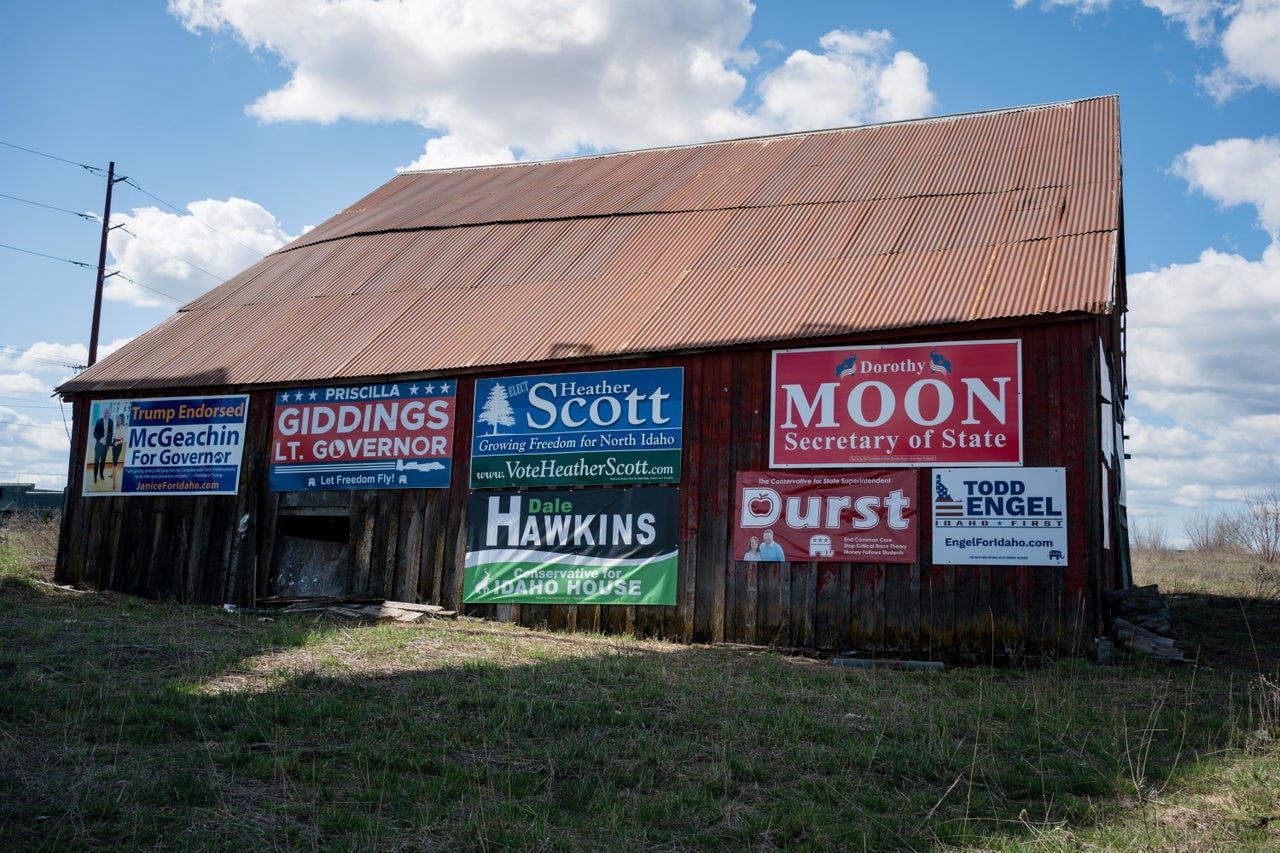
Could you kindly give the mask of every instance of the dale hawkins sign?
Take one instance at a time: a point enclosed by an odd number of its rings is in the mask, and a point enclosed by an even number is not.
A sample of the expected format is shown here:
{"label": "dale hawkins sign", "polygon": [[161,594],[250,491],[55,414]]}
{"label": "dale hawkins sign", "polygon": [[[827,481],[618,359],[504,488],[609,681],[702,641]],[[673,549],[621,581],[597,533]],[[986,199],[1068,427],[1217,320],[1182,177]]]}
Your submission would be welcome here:
{"label": "dale hawkins sign", "polygon": [[1022,463],[1021,375],[1020,340],[956,341],[905,345],[781,350],[773,352],[770,460],[771,468],[1017,465]]}

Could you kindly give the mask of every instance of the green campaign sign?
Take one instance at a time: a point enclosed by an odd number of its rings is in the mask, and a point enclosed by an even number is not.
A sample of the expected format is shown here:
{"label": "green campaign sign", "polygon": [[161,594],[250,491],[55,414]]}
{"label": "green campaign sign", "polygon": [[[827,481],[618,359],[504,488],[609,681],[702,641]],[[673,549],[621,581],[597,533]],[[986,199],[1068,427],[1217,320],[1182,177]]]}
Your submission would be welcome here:
{"label": "green campaign sign", "polygon": [[472,603],[675,605],[676,595],[679,491],[671,487],[638,487],[627,489],[588,489],[568,491],[506,492],[478,491],[470,495],[467,551],[464,572],[463,602]]}

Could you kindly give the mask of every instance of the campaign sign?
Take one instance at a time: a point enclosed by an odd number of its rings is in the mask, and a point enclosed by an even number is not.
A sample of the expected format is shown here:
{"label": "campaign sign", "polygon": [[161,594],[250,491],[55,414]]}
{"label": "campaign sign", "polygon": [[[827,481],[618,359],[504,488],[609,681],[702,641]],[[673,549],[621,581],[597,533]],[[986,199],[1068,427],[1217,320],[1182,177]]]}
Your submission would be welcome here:
{"label": "campaign sign", "polygon": [[1066,501],[1065,468],[990,469],[933,469],[933,563],[938,564],[1007,564],[1064,567],[1067,563]]}
{"label": "campaign sign", "polygon": [[596,489],[524,492],[475,491],[470,494],[467,549],[464,569],[463,602],[476,603],[672,605],[676,603],[679,491],[674,487],[651,486],[625,489]]}
{"label": "campaign sign", "polygon": [[271,491],[311,491],[396,488],[442,488],[450,485],[456,383],[450,380],[431,379],[408,382],[342,387],[305,387],[278,392],[274,409],[269,481]]}
{"label": "campaign sign", "polygon": [[244,448],[249,399],[247,395],[201,397],[103,400],[92,403],[82,493],[87,496],[110,494],[170,494],[233,495],[238,492],[240,467]]}
{"label": "campaign sign", "polygon": [[830,473],[799,474],[788,472],[740,472],[737,477],[737,522],[734,533],[734,559],[753,561],[790,561],[912,563],[917,557],[918,527],[917,472],[911,469],[850,474]]}
{"label": "campaign sign", "polygon": [[530,486],[679,483],[682,446],[683,368],[674,367],[577,373],[476,380],[470,485],[473,489]]}
{"label": "campaign sign", "polygon": [[773,352],[770,458],[771,468],[963,465],[1018,465],[1022,462],[1021,385],[1020,341],[1014,340],[972,342],[954,341],[923,344],[783,350]]}

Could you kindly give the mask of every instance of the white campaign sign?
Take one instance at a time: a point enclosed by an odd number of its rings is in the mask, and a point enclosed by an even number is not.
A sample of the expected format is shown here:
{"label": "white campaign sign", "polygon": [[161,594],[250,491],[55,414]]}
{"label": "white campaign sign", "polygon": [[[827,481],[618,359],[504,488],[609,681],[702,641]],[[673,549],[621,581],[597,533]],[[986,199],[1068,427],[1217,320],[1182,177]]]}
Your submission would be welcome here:
{"label": "white campaign sign", "polygon": [[933,506],[933,564],[977,564],[1067,566],[1067,514],[1065,468],[1047,468],[941,468],[932,470]]}

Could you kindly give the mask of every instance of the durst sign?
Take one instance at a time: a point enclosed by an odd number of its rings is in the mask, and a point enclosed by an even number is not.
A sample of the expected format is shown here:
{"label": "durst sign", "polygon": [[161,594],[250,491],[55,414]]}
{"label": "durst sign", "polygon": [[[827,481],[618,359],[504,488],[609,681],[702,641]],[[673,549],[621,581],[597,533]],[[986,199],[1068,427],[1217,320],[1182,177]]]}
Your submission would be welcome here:
{"label": "durst sign", "polygon": [[1020,342],[1016,340],[956,341],[906,345],[780,350],[773,353],[770,468],[966,465],[1018,465],[1022,463]]}

